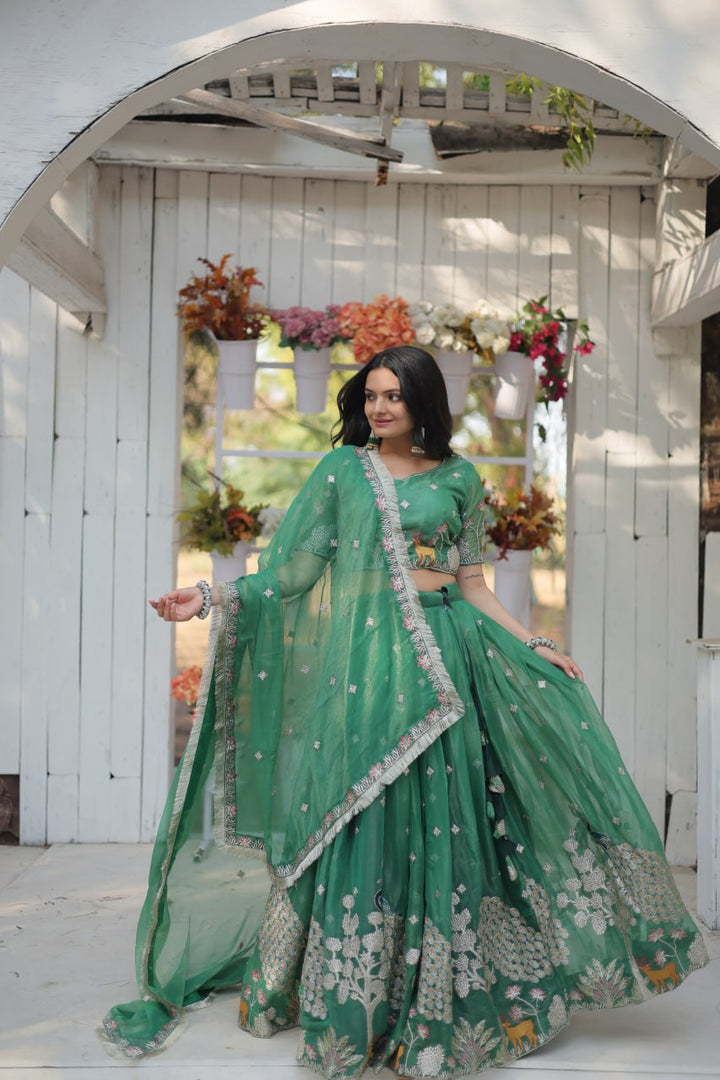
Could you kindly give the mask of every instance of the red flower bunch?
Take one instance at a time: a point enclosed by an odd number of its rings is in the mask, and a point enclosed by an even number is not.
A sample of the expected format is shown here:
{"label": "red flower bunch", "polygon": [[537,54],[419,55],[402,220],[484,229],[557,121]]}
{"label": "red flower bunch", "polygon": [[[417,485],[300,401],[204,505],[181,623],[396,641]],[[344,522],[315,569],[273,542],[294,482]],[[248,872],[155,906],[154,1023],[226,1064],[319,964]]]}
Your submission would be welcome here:
{"label": "red flower bunch", "polygon": [[191,711],[195,709],[198,699],[202,670],[201,665],[193,665],[181,670],[171,682],[171,693],[174,700],[185,701]]}
{"label": "red flower bunch", "polygon": [[[542,358],[542,370],[539,377],[540,391],[538,396],[539,400],[546,403],[563,399],[568,392],[566,354],[560,343],[562,337],[564,346],[571,322],[560,307],[551,311],[545,306],[546,297],[526,302],[512,327],[509,347],[511,351],[523,353],[533,359]],[[575,351],[589,355],[595,344],[589,339],[587,321],[578,321],[574,330],[579,339],[574,346]]]}
{"label": "red flower bunch", "polygon": [[225,254],[217,265],[204,258],[198,260],[207,267],[208,272],[202,276],[192,276],[187,286],[179,291],[180,300],[177,311],[183,320],[185,334],[203,330],[211,331],[217,340],[255,340],[260,336],[266,324],[268,313],[266,308],[258,304],[250,304],[251,287],[262,284],[256,276],[256,269],[237,266],[231,271],[225,270],[231,254]]}
{"label": "red flower bunch", "polygon": [[380,295],[372,302],[364,305],[358,302],[350,302],[340,308],[337,318],[342,336],[351,341],[355,358],[360,363],[365,363],[382,350],[393,346],[412,343],[415,339],[415,332],[408,312],[409,304],[400,297],[391,300],[385,295]]}

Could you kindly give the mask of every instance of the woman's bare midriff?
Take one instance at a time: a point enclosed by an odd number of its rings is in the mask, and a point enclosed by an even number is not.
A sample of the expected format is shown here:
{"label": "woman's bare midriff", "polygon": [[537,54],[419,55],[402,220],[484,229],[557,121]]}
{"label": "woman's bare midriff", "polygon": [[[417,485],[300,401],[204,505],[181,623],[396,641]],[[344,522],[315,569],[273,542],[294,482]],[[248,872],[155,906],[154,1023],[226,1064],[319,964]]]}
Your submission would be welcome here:
{"label": "woman's bare midriff", "polygon": [[415,583],[418,591],[431,591],[438,590],[443,586],[449,586],[456,583],[455,577],[451,575],[425,569],[412,570]]}

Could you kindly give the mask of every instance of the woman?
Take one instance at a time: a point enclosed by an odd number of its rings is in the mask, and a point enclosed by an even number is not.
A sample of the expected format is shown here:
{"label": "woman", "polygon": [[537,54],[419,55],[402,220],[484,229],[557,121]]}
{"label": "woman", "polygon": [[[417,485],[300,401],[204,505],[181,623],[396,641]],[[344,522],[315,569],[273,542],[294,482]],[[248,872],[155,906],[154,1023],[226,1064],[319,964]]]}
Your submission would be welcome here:
{"label": "woman", "polygon": [[[203,1001],[217,988],[240,984],[240,1024],[258,1037],[300,1024],[299,1061],[326,1077],[353,1077],[388,1063],[400,1075],[451,1077],[502,1064],[548,1041],[577,1010],[639,1002],[676,984],[707,960],[701,937],[679,898],[655,829],[582,680],[578,664],[513,620],[487,588],[481,571],[484,492],[473,467],[450,451],[451,421],[442,377],[430,355],[411,346],[379,352],[339,393],[340,445],[324,458],[294,502],[254,576],[227,585],[179,589],[151,602],[159,617],[173,622],[216,611],[196,722],[171,792],[157,839],[138,936],[138,977],[145,1000],[114,1008],[104,1022],[107,1035],[131,1057],[157,1048],[178,1028],[182,1009]],[[216,843],[207,845],[212,817]]]}

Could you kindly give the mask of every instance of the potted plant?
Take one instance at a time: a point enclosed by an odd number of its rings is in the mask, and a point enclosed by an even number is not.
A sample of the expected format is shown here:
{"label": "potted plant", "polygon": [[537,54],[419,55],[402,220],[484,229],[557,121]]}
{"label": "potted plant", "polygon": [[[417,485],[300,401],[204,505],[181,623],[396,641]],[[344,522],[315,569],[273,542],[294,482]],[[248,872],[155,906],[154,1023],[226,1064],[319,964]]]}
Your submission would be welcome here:
{"label": "potted plant", "polygon": [[497,549],[497,560],[495,564],[495,594],[508,611],[528,626],[530,599],[530,574],[533,549],[549,550],[553,536],[560,533],[560,520],[553,508],[553,499],[536,484],[532,484],[527,492],[519,485],[512,486],[502,495],[495,492],[486,500],[491,519],[486,529],[487,536]]}
{"label": "potted plant", "polygon": [[378,296],[370,303],[349,302],[341,307],[337,317],[341,333],[345,340],[351,341],[355,360],[361,363],[365,363],[381,350],[397,345],[411,344],[416,338],[408,312],[408,303],[401,298],[391,299],[384,294]]}
{"label": "potted plant", "polygon": [[[546,305],[547,296],[536,300],[532,299],[525,303],[512,324],[508,352],[497,358],[498,388],[495,405],[495,415],[515,420],[523,415],[527,407],[529,394],[535,380],[534,360],[541,359],[538,401],[545,404],[563,399],[568,391],[566,358],[574,349],[583,354],[591,352],[595,344],[589,338],[587,321],[570,320],[561,308],[549,309]],[[574,337],[579,334],[579,340],[574,345]]]}
{"label": "potted plant", "polygon": [[409,305],[408,312],[418,344],[424,347],[433,345],[435,358],[445,380],[450,411],[455,415],[463,412],[473,365],[475,342],[467,332],[467,316],[460,308],[451,304],[433,304],[428,301],[420,301]]}
{"label": "potted plant", "polygon": [[225,254],[217,265],[204,258],[198,259],[206,268],[205,275],[193,275],[187,285],[179,291],[178,314],[182,317],[185,334],[204,330],[210,333],[217,343],[219,357],[218,386],[226,408],[252,408],[254,401],[254,386],[257,342],[266,325],[268,314],[266,307],[249,301],[251,289],[262,284],[258,279],[256,268],[228,267],[231,254]]}
{"label": "potted plant", "polygon": [[330,372],[330,352],[334,345],[347,340],[340,327],[338,316],[341,308],[337,305],[330,305],[322,310],[315,310],[308,307],[295,306],[284,310],[271,312],[271,319],[279,325],[281,334],[279,346],[294,349],[294,370],[297,395],[296,406],[299,411],[307,413],[323,412],[327,403],[327,385]]}
{"label": "potted plant", "polygon": [[218,485],[210,491],[200,491],[194,504],[178,514],[178,519],[183,525],[182,540],[189,548],[209,552],[212,558],[214,581],[234,580],[246,573],[246,561],[248,542],[260,535],[263,525],[262,512],[267,507],[263,505],[248,507],[243,502],[243,492],[212,474]]}

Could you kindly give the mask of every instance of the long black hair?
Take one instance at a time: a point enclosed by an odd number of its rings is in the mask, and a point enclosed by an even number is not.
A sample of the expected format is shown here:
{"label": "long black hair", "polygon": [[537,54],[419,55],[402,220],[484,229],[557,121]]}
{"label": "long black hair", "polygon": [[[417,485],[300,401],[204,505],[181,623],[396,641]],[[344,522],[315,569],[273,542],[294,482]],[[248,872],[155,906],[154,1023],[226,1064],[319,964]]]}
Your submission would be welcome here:
{"label": "long black hair", "polygon": [[422,448],[430,459],[443,460],[454,455],[449,445],[452,434],[452,422],[444,379],[433,357],[426,351],[417,347],[403,345],[386,349],[378,353],[354,376],[342,387],[337,397],[340,419],[332,437],[332,444],[364,446],[372,432],[365,414],[365,387],[368,375],[371,371],[382,367],[387,368],[397,376],[403,401],[415,424],[413,442]]}

